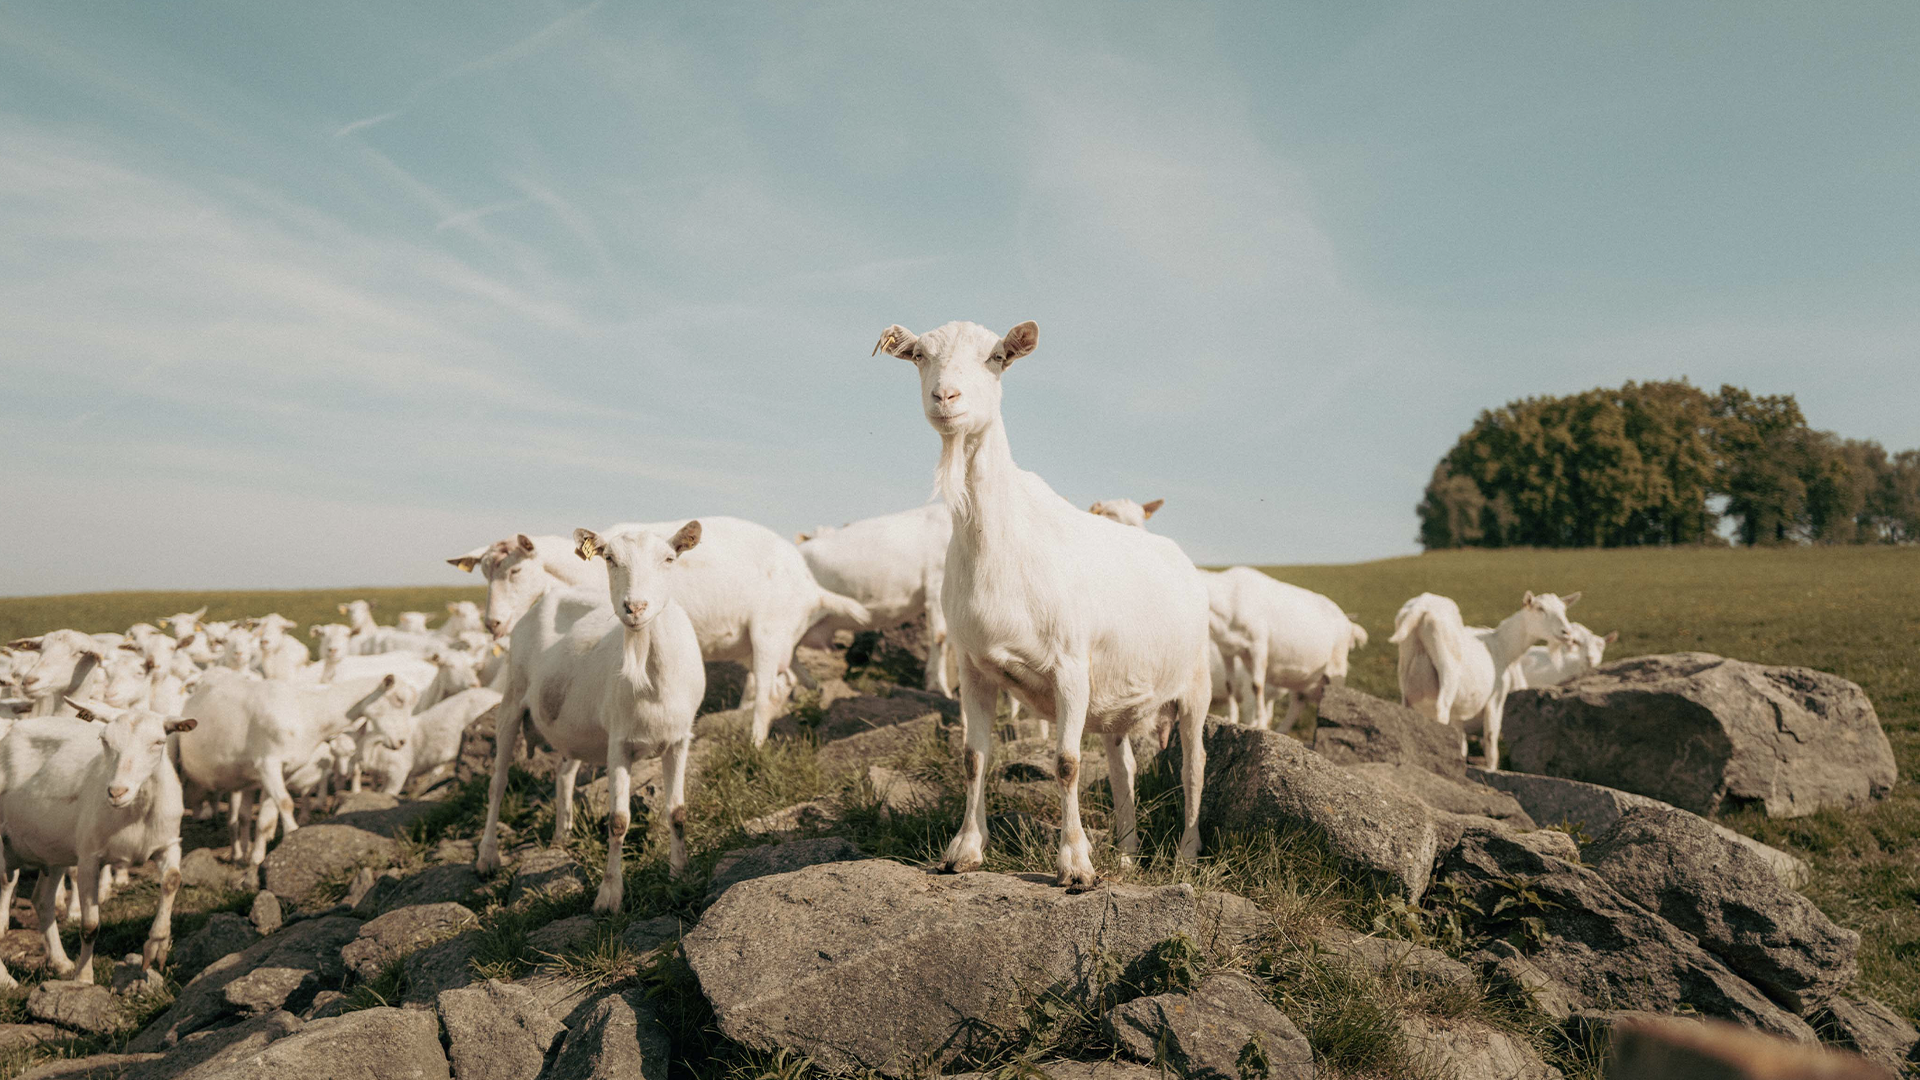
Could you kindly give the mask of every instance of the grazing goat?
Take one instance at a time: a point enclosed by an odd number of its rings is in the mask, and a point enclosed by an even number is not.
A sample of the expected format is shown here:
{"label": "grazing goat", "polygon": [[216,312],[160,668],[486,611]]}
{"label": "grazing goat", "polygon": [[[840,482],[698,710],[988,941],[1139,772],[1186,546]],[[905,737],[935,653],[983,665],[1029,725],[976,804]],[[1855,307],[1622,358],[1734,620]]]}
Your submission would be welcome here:
{"label": "grazing goat", "polygon": [[[794,545],[762,526],[734,517],[702,518],[702,543],[676,568],[675,599],[690,618],[706,661],[748,662],[752,683],[752,738],[757,746],[765,741],[773,719],[793,688],[793,648],[816,623],[829,616],[867,625],[872,616],[858,602],[819,586]],[[609,587],[604,563],[582,563],[570,554],[574,546],[563,537],[518,535],[473,555],[448,560],[458,566],[480,565],[488,581],[485,621],[496,636],[504,636],[541,596],[558,587],[603,592]],[[650,532],[664,538],[674,535],[687,521],[615,525],[609,532]]]}
{"label": "grazing goat", "polygon": [[914,362],[919,371],[921,410],[942,439],[936,485],[954,520],[942,593],[951,646],[959,658],[968,793],[965,821],[943,855],[943,868],[957,873],[981,866],[986,838],[985,784],[996,690],[1003,688],[1057,726],[1057,775],[1063,801],[1058,883],[1073,887],[1091,886],[1096,877],[1079,810],[1078,781],[1083,730],[1103,735],[1115,810],[1115,836],[1124,863],[1138,850],[1131,732],[1156,728],[1163,746],[1173,726],[1182,734],[1185,823],[1178,858],[1195,858],[1205,756],[1201,728],[1211,694],[1207,593],[1193,564],[1173,541],[1081,511],[1013,461],[1000,408],[1002,373],[1036,346],[1036,324],[1023,322],[1002,337],[976,324],[956,322],[919,336],[895,324],[884,332],[875,350]]}
{"label": "grazing goat", "polygon": [[1164,499],[1156,499],[1144,504],[1137,503],[1129,499],[1098,500],[1089,507],[1090,512],[1125,525],[1130,525],[1144,529],[1149,518],[1164,505]]}
{"label": "grazing goat", "polygon": [[[0,878],[7,877],[13,864],[41,868],[33,901],[45,940],[48,966],[58,975],[90,984],[102,880],[113,868],[140,864],[161,857],[161,896],[142,956],[144,969],[163,964],[171,939],[171,909],[180,884],[180,825],[183,811],[182,788],[168,753],[168,735],[193,731],[196,720],[135,709],[120,711],[89,702],[69,701],[78,718],[52,717],[20,721],[0,742],[0,833],[7,843],[0,850]],[[81,947],[77,962],[68,960],[59,935],[54,895],[64,870],[73,867],[81,911]],[[0,964],[0,986],[13,987],[16,980]]]}
{"label": "grazing goat", "polygon": [[[382,721],[363,729],[358,743],[355,779],[363,769],[384,775],[384,793],[399,795],[410,780],[456,764],[467,728],[501,701],[501,692],[487,688],[472,688],[448,698],[431,707],[414,711],[410,702],[381,701],[365,710],[369,716]],[[405,733],[400,738],[390,738],[381,732]]]}
{"label": "grazing goat", "polygon": [[288,833],[298,828],[285,776],[309,763],[320,746],[348,729],[369,706],[402,686],[394,674],[319,685],[270,680],[219,679],[198,688],[189,698],[185,709],[201,721],[199,726],[176,741],[181,779],[191,790],[193,806],[205,795],[234,794],[258,786],[266,795],[260,802],[248,863],[253,870],[263,862],[276,820]]}
{"label": "grazing goat", "polygon": [[1398,673],[1403,702],[1442,724],[1458,724],[1463,755],[1470,730],[1480,731],[1486,769],[1499,770],[1499,740],[1510,666],[1537,640],[1571,644],[1574,636],[1565,611],[1582,596],[1579,592],[1564,597],[1526,592],[1520,609],[1491,630],[1466,628],[1455,601],[1426,592],[1408,601],[1396,616],[1394,632],[1388,641],[1399,645]]}
{"label": "grazing goat", "polygon": [[1596,668],[1603,662],[1606,647],[1617,640],[1618,632],[1611,632],[1601,637],[1579,622],[1571,623],[1575,641],[1569,646],[1554,642],[1541,646],[1534,646],[1521,655],[1508,670],[1508,690],[1562,685]]}
{"label": "grazing goat", "polygon": [[554,841],[561,844],[572,826],[574,777],[581,762],[607,767],[609,799],[608,864],[593,910],[616,913],[623,902],[622,851],[630,820],[632,766],[640,757],[661,757],[670,832],[669,869],[676,877],[686,866],[684,784],[694,716],[705,692],[705,671],[694,625],[677,598],[690,579],[682,558],[703,540],[703,523],[691,520],[665,538],[650,529],[575,530],[578,558],[603,558],[609,584],[603,595],[553,590],[538,600],[514,628],[505,693],[496,716],[496,757],[485,827],[475,866],[484,874],[499,867],[498,816],[524,714],[562,758],[556,777]]}
{"label": "grazing goat", "polygon": [[830,617],[815,625],[804,642],[819,648],[830,644],[833,630],[890,627],[924,618],[927,648],[925,687],[946,696],[952,695],[945,650],[947,632],[941,597],[946,555],[952,529],[951,515],[942,504],[934,503],[914,509],[853,522],[839,529],[820,529],[812,537],[802,536],[798,548],[813,576],[822,588],[857,600],[870,614],[870,625]]}
{"label": "grazing goat", "polygon": [[1324,596],[1275,579],[1253,568],[1241,566],[1205,576],[1209,592],[1211,636],[1229,662],[1245,667],[1240,718],[1250,725],[1269,728],[1273,725],[1269,689],[1289,692],[1289,706],[1282,730],[1290,730],[1301,715],[1303,700],[1318,704],[1328,686],[1344,686],[1349,669],[1349,651],[1366,643],[1366,634],[1336,603]]}

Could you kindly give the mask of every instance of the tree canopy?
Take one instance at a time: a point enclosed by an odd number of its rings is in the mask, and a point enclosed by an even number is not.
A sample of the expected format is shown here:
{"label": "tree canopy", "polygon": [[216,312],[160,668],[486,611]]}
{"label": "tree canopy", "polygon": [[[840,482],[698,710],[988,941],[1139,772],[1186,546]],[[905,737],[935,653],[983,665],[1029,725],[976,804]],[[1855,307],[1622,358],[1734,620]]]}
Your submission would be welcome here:
{"label": "tree canopy", "polygon": [[1418,510],[1425,548],[1530,546],[1561,547],[1719,543],[1722,516],[1732,519],[1736,539],[1743,544],[1913,542],[1920,539],[1920,450],[1889,455],[1880,445],[1811,430],[1792,395],[1761,396],[1727,385],[1714,395],[1683,381],[1638,383],[1566,396],[1529,398],[1484,412],[1437,465]]}

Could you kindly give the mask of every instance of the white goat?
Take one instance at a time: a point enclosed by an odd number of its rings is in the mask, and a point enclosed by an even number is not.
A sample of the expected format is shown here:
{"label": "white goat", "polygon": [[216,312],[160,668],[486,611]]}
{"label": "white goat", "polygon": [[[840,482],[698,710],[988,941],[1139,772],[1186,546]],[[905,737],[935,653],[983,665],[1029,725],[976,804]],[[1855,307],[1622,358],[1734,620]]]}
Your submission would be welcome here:
{"label": "white goat", "polygon": [[322,744],[347,730],[373,702],[395,691],[398,681],[392,674],[319,686],[275,680],[253,681],[231,678],[216,680],[195,690],[185,708],[202,722],[178,740],[178,762],[183,781],[192,789],[194,806],[202,795],[231,794],[258,787],[263,791],[248,862],[255,869],[264,859],[276,820],[289,833],[298,827],[285,776],[307,764]]}
{"label": "white goat", "polygon": [[1508,689],[1512,690],[1560,685],[1579,677],[1600,666],[1603,661],[1606,647],[1617,640],[1618,632],[1611,632],[1604,636],[1598,635],[1582,624],[1574,621],[1571,625],[1575,641],[1569,646],[1555,642],[1530,648],[1518,658],[1508,670]]}
{"label": "white goat", "polygon": [[445,605],[450,616],[434,633],[449,641],[459,641],[465,634],[485,631],[478,605],[471,601],[454,601]]}
{"label": "white goat", "polygon": [[691,520],[666,539],[649,529],[611,530],[604,534],[576,529],[577,554],[582,560],[602,556],[610,584],[605,595],[555,591],[542,597],[515,627],[506,690],[496,717],[496,758],[485,827],[475,865],[483,874],[499,867],[498,815],[524,714],[563,759],[556,774],[554,843],[562,843],[572,827],[574,777],[581,762],[607,766],[609,791],[608,862],[594,911],[618,912],[624,895],[620,860],[630,819],[632,764],[642,757],[660,755],[667,798],[671,872],[677,876],[686,866],[684,784],[694,716],[706,689],[699,639],[677,596],[692,577],[681,558],[702,541],[703,523]]}
{"label": "white goat", "polygon": [[[503,694],[485,687],[466,690],[418,712],[405,703],[384,699],[366,710],[369,716],[386,712],[385,723],[364,728],[358,741],[355,777],[363,770],[384,775],[383,792],[399,796],[411,779],[453,766],[458,760],[467,728],[498,704]],[[381,731],[406,732],[397,742],[383,735]]]}
{"label": "white goat", "polygon": [[[676,568],[675,598],[691,620],[705,660],[748,662],[752,683],[752,736],[756,745],[765,742],[772,720],[792,690],[794,648],[811,627],[830,615],[868,625],[872,616],[858,602],[820,587],[794,545],[759,524],[732,517],[702,518],[702,544]],[[562,537],[521,535],[448,562],[467,568],[480,565],[489,583],[484,620],[496,636],[504,636],[541,596],[556,588],[583,588],[596,593],[609,587],[603,562],[581,563],[573,554],[573,544]],[[687,521],[615,525],[609,532],[650,532],[664,538],[675,535]]]}
{"label": "white goat", "polygon": [[876,348],[918,366],[923,413],[942,439],[937,485],[955,523],[947,556],[943,597],[951,645],[959,656],[968,784],[966,819],[943,856],[944,869],[959,872],[980,867],[986,838],[985,783],[996,690],[1003,688],[1058,726],[1057,773],[1063,797],[1058,883],[1085,887],[1096,880],[1077,799],[1081,740],[1086,728],[1103,734],[1115,807],[1115,836],[1124,862],[1139,849],[1133,790],[1134,762],[1128,734],[1156,726],[1163,745],[1176,724],[1183,740],[1185,823],[1178,858],[1195,858],[1205,753],[1201,735],[1211,691],[1206,590],[1191,562],[1174,542],[1082,511],[1061,499],[1039,476],[1019,469],[1012,458],[1000,409],[1002,372],[1036,345],[1037,326],[1025,321],[1001,337],[975,324],[955,322],[919,337],[896,324],[884,332]]}
{"label": "white goat", "polygon": [[[52,717],[20,721],[0,742],[0,832],[7,844],[0,852],[0,879],[8,876],[11,864],[40,867],[41,875],[33,900],[46,944],[47,964],[58,976],[93,982],[92,964],[103,868],[131,866],[161,857],[161,895],[142,957],[145,970],[163,964],[171,939],[171,909],[180,884],[180,826],[183,810],[181,786],[168,755],[168,735],[193,731],[196,721],[137,709],[118,711],[89,702],[69,701],[78,718]],[[54,896],[64,869],[73,867],[81,909],[81,949],[76,963],[68,960],[60,939]],[[0,986],[16,986],[13,976],[0,964]]]}
{"label": "white goat", "polygon": [[297,624],[274,612],[256,620],[261,650],[259,668],[263,676],[270,679],[290,679],[300,677],[314,660],[305,644],[286,632]]}
{"label": "white goat", "polygon": [[1562,596],[1526,592],[1521,609],[1490,630],[1468,630],[1454,600],[1426,592],[1408,601],[1397,615],[1390,642],[1400,645],[1398,668],[1403,703],[1444,724],[1458,724],[1463,755],[1470,730],[1479,730],[1487,770],[1499,769],[1499,740],[1510,666],[1537,640],[1572,644],[1573,635],[1565,610],[1582,596],[1579,592]]}
{"label": "white goat", "polygon": [[1241,566],[1205,576],[1209,594],[1211,636],[1226,658],[1245,667],[1244,697],[1239,710],[1244,722],[1261,727],[1273,726],[1268,690],[1285,690],[1291,699],[1282,730],[1290,730],[1300,715],[1303,700],[1318,704],[1327,686],[1343,686],[1349,671],[1349,650],[1367,643],[1366,633],[1335,603],[1325,596],[1275,579],[1253,568]]}
{"label": "white goat", "polygon": [[97,671],[110,651],[89,635],[65,628],[38,637],[15,640],[8,647],[29,658],[23,669],[17,669],[21,694],[32,703],[30,716],[71,715],[71,706],[64,700],[69,696],[98,696],[97,689],[105,676]]}
{"label": "white goat", "polygon": [[402,633],[422,635],[428,634],[427,622],[428,618],[427,613],[416,611],[405,611],[398,613],[394,627]]}
{"label": "white goat", "polygon": [[947,631],[941,596],[946,554],[952,530],[951,513],[938,502],[914,509],[857,521],[837,529],[820,529],[812,537],[802,536],[798,548],[815,580],[825,589],[857,600],[869,613],[871,624],[860,624],[832,616],[820,622],[807,634],[806,644],[825,648],[835,630],[894,626],[924,617],[927,641],[926,688],[947,696],[953,695],[945,653]]}
{"label": "white goat", "polygon": [[1090,512],[1120,523],[1144,529],[1149,518],[1164,505],[1164,499],[1156,499],[1144,504],[1137,503],[1130,499],[1108,499],[1094,502],[1089,508]]}

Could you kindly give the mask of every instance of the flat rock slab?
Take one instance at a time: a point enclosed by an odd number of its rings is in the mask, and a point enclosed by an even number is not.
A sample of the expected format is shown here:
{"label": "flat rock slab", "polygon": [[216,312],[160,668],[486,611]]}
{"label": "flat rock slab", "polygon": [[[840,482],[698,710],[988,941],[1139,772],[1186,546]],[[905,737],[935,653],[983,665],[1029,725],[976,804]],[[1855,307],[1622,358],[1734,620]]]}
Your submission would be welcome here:
{"label": "flat rock slab", "polygon": [[246,1062],[272,1042],[297,1032],[304,1026],[301,1019],[286,1011],[273,1011],[227,1027],[193,1033],[158,1060],[132,1066],[122,1080],[193,1080]]}
{"label": "flat rock slab", "polygon": [[136,1051],[162,1050],[194,1032],[242,1017],[281,1010],[299,1012],[319,991],[339,986],[347,972],[340,951],[359,934],[360,921],[342,916],[328,916],[298,922],[240,952],[216,960],[183,988],[173,1004],[128,1043]]}
{"label": "flat rock slab", "polygon": [[377,877],[354,905],[354,915],[369,919],[399,908],[423,904],[449,902],[472,907],[486,889],[486,883],[469,865],[461,864],[434,865],[409,875],[394,873]]}
{"label": "flat rock slab", "polygon": [[1628,811],[1614,826],[1585,849],[1584,860],[1617,891],[1693,936],[1726,965],[1784,1006],[1803,1016],[1852,984],[1857,976],[1858,932],[1836,926],[1809,900],[1780,883],[1769,867],[1745,848],[1721,839],[1705,820],[1677,809],[1640,808]]}
{"label": "flat rock slab", "polygon": [[328,823],[304,827],[288,836],[268,855],[264,864],[264,887],[269,891],[298,905],[307,904],[321,885],[350,877],[354,870],[363,866],[384,866],[398,856],[398,844],[392,839],[348,825]]}
{"label": "flat rock slab", "polygon": [[424,947],[452,937],[479,924],[475,913],[462,905],[451,903],[435,903],[398,908],[363,924],[354,940],[345,945],[340,960],[362,981],[373,981],[391,964]]}
{"label": "flat rock slab", "polygon": [[644,990],[638,989],[606,994],[593,1000],[566,1034],[561,1050],[541,1080],[667,1080],[671,1047],[668,1036]]}
{"label": "flat rock slab", "polygon": [[1536,823],[1512,795],[1497,788],[1471,782],[1454,780],[1410,764],[1363,763],[1346,766],[1350,772],[1380,786],[1391,788],[1412,796],[1433,810],[1491,818],[1522,829],[1535,829]]}
{"label": "flat rock slab", "polygon": [[1326,942],[1327,950],[1350,965],[1382,977],[1397,976],[1411,983],[1428,988],[1471,987],[1475,984],[1475,973],[1466,965],[1439,951],[1409,942],[1369,936],[1355,936],[1344,940],[1337,938]]}
{"label": "flat rock slab", "polygon": [[705,897],[705,904],[709,906],[729,888],[743,881],[778,873],[784,873],[820,863],[858,860],[865,857],[859,847],[846,838],[831,837],[785,842],[735,850],[722,855],[715,865]]}
{"label": "flat rock slab", "polygon": [[1163,1064],[1194,1080],[1239,1080],[1250,1073],[1274,1080],[1308,1080],[1316,1075],[1312,1049],[1305,1038],[1285,1015],[1279,1012],[1249,978],[1232,972],[1209,976],[1189,993],[1171,993],[1136,999],[1111,1009],[1103,1023],[1109,1039],[1127,1055],[1144,1062]]}
{"label": "flat rock slab", "polygon": [[1345,765],[1376,763],[1411,766],[1451,779],[1463,779],[1466,766],[1456,730],[1428,719],[1409,707],[1345,687],[1327,687],[1319,707],[1312,748],[1331,761]]}
{"label": "flat rock slab", "polygon": [[47,980],[33,987],[26,998],[26,1011],[35,1019],[88,1034],[103,1035],[116,1033],[128,1025],[128,1019],[120,1001],[108,986],[64,980]]}
{"label": "flat rock slab", "polygon": [[403,1000],[408,1005],[432,1004],[443,991],[469,985],[480,979],[473,967],[473,962],[478,953],[482,933],[477,930],[469,930],[446,940],[427,946],[407,955],[403,962],[407,980],[407,988]]}
{"label": "flat rock slab", "polygon": [[533,993],[514,984],[488,980],[467,987],[445,991],[436,999],[436,1010],[447,1036],[448,1056],[458,1080],[537,1080],[552,1049],[567,1028],[552,1016]]}
{"label": "flat rock slab", "polygon": [[1636,792],[1709,817],[1728,804],[1760,803],[1772,817],[1802,816],[1828,806],[1853,807],[1887,796],[1897,776],[1892,750],[1869,699],[1856,683],[1807,668],[1765,666],[1699,652],[1637,657],[1607,665],[1562,686],[1516,691],[1506,703],[1511,766],[1521,771],[1567,777]]}
{"label": "flat rock slab", "polygon": [[1854,993],[1846,993],[1828,1002],[1811,1019],[1822,1038],[1831,1044],[1853,1051],[1896,1073],[1920,1063],[1920,1030],[1889,1008],[1876,1000]]}
{"label": "flat rock slab", "polygon": [[1191,887],[1107,886],[1075,895],[1032,878],[985,873],[936,875],[888,861],[832,862],[740,883],[723,894],[681,944],[726,1036],[747,1046],[768,1051],[784,1046],[836,1071],[870,1069],[897,1075],[927,1061],[950,1061],[983,1032],[1019,1025],[1023,1000],[1044,992],[1088,1004],[1109,963],[1127,972],[1175,934],[1200,935],[1198,905]]}
{"label": "flat rock slab", "polygon": [[[1431,810],[1413,797],[1357,777],[1282,733],[1209,722],[1204,735],[1207,756],[1201,814],[1203,827],[1244,832],[1266,830],[1307,834],[1323,844],[1347,872],[1368,881],[1385,893],[1417,900],[1427,888],[1439,840]],[[1176,739],[1167,752],[1175,776],[1180,773],[1182,750]]]}
{"label": "flat rock slab", "polygon": [[1487,928],[1498,933],[1512,932],[1523,918],[1538,918],[1544,934],[1526,960],[1565,989],[1576,1008],[1623,1007],[1671,1013],[1686,1007],[1801,1040],[1812,1040],[1813,1032],[1798,1016],[1780,1007],[1700,947],[1693,938],[1622,895],[1592,870],[1544,852],[1531,842],[1546,833],[1514,834],[1499,828],[1469,831],[1442,861],[1438,877],[1461,888],[1483,913],[1493,913],[1503,899],[1513,899],[1513,882],[1524,878],[1541,904],[1523,903],[1504,912],[1506,923],[1494,922]]}
{"label": "flat rock slab", "polygon": [[192,1080],[258,1080],[263,1077],[298,1078],[302,1080],[449,1080],[451,1074],[440,1041],[439,1025],[434,1014],[424,1010],[379,1007],[312,1021],[299,1030],[226,1067],[195,1076]]}
{"label": "flat rock slab", "polygon": [[[1537,824],[1545,826],[1570,826],[1579,829],[1590,841],[1611,828],[1626,811],[1637,808],[1679,809],[1656,799],[1606,786],[1558,777],[1503,771],[1489,772],[1469,766],[1469,779],[1511,793]],[[1788,888],[1802,888],[1812,879],[1809,866],[1796,857],[1711,821],[1707,824],[1723,839],[1741,846],[1764,861]]]}

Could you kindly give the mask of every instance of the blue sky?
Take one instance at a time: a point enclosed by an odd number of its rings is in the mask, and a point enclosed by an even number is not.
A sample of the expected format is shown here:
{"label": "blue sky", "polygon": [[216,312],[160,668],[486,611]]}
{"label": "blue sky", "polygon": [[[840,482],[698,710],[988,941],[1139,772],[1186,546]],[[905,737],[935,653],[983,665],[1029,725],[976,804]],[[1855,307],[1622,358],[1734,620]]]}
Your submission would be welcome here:
{"label": "blue sky", "polygon": [[259,587],[468,581],[440,560],[508,533],[704,514],[749,516],[783,532],[915,506],[928,496],[937,448],[906,363],[867,355],[885,325],[1039,322],[1040,349],[1009,371],[1005,411],[1016,458],[1071,500],[1166,498],[1155,524],[1201,561],[1352,561],[1414,551],[1414,504],[1434,463],[1480,409],[1527,395],[1677,376],[1798,395],[1812,423],[1898,448],[1920,446],[1920,16],[1914,4],[731,5],[342,3],[12,3],[0,14],[0,367],[9,434],[0,594],[157,587]]}

